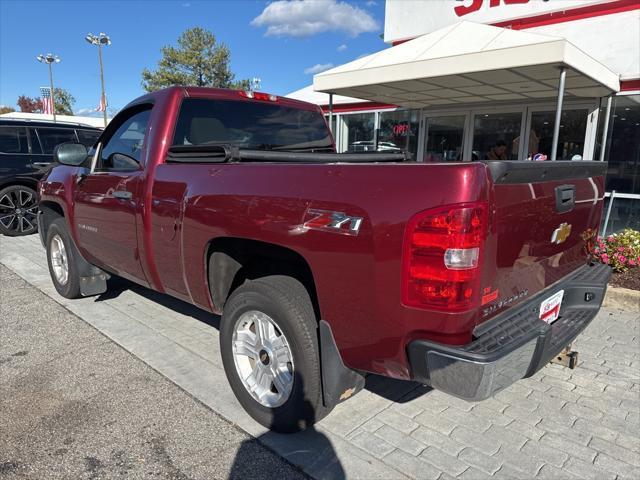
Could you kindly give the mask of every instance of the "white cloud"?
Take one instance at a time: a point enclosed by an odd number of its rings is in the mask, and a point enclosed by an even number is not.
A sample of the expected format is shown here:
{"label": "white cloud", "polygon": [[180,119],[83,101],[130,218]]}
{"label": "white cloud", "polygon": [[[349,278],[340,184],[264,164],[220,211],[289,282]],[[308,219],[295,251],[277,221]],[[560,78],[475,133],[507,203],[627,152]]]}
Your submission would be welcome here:
{"label": "white cloud", "polygon": [[316,64],[311,67],[309,67],[304,70],[304,74],[316,74],[327,70],[332,68],[334,65],[331,63],[327,63],[325,64]]}
{"label": "white cloud", "polygon": [[337,51],[341,52],[347,50],[347,48],[348,48],[346,44],[341,44],[341,45],[337,47]]}
{"label": "white cloud", "polygon": [[377,5],[377,2],[372,0],[370,0],[366,2],[366,6],[372,7],[373,6]]}
{"label": "white cloud", "polygon": [[251,25],[258,27],[266,27],[265,36],[292,37],[307,37],[329,31],[343,32],[353,37],[366,32],[375,32],[380,28],[378,23],[372,15],[364,10],[343,1],[333,0],[278,0],[267,5],[260,15],[252,20]]}

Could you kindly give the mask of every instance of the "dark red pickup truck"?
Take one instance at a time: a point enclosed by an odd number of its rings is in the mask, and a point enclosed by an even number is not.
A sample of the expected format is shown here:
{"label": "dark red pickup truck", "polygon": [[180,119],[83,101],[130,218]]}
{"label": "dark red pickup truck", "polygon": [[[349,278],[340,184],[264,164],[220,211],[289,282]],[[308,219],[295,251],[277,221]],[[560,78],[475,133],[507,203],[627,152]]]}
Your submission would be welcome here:
{"label": "dark red pickup truck", "polygon": [[511,162],[421,163],[401,154],[336,154],[331,134],[318,106],[257,92],[175,87],[141,97],[124,108],[111,122],[90,152],[80,144],[61,144],[56,151],[57,165],[40,184],[39,227],[56,290],[67,298],[104,293],[109,276],[118,275],[221,315],[220,333],[222,358],[231,386],[244,408],[261,424],[284,432],[306,427],[363,387],[366,373],[422,382],[466,400],[481,400],[540,369],[583,330],[599,310],[610,274],[607,266],[589,264],[590,249],[602,215],[604,162]]}

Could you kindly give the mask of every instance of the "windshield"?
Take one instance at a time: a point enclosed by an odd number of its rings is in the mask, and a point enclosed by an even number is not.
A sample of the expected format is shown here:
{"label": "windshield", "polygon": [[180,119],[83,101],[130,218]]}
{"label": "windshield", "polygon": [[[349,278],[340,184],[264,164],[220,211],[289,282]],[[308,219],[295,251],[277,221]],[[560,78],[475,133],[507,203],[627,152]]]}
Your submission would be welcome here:
{"label": "windshield", "polygon": [[332,140],[323,117],[318,111],[293,108],[280,105],[274,102],[197,99],[184,99],[181,108],[172,145],[197,145],[234,144],[241,148],[271,150],[316,151],[333,151]]}

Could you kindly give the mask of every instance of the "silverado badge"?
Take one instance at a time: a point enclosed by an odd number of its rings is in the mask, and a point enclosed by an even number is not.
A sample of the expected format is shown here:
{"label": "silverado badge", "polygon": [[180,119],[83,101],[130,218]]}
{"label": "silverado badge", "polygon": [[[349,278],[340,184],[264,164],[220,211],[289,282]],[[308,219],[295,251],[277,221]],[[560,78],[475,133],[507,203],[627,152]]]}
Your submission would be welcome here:
{"label": "silverado badge", "polygon": [[566,241],[570,235],[571,231],[571,224],[565,223],[561,223],[554,231],[551,238],[551,242],[555,244],[560,244]]}

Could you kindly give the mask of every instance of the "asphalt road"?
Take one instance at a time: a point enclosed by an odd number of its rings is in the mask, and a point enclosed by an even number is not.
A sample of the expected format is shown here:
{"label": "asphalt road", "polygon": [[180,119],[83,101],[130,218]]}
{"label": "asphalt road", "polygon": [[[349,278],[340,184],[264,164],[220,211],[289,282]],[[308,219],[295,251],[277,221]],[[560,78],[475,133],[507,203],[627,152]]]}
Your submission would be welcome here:
{"label": "asphalt road", "polygon": [[0,264],[0,478],[59,478],[92,479],[112,478],[209,479],[237,478],[266,479],[305,478],[303,474],[242,431],[203,405],[145,364]]}

